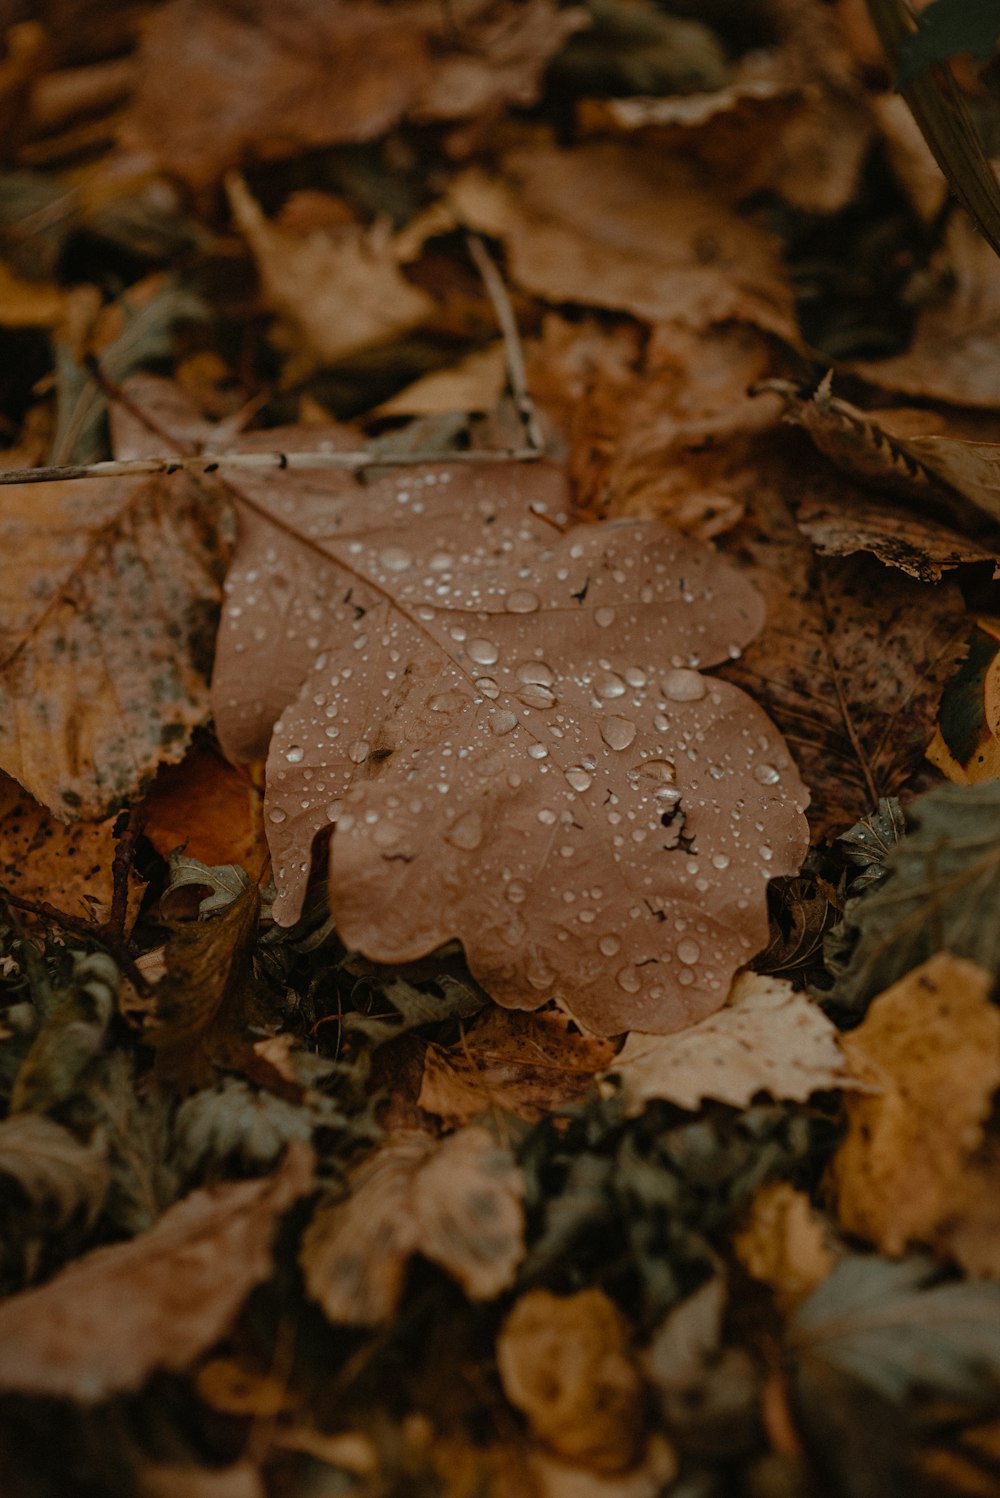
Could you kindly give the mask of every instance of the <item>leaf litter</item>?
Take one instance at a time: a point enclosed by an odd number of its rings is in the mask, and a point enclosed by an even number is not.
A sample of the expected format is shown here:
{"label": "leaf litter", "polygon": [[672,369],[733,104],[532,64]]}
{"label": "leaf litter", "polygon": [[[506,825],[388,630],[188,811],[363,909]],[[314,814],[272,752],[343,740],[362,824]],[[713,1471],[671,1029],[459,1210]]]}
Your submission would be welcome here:
{"label": "leaf litter", "polygon": [[[996,1492],[998,1169],[994,838],[997,453],[995,262],[947,194],[860,4],[705,5],[696,17],[633,1],[235,7],[173,2],[116,16],[56,9],[9,33],[0,104],[14,121],[0,174],[0,306],[7,466],[76,463],[75,477],[0,488],[10,553],[0,955],[0,1382],[0,1486],[40,1498],[78,1482],[100,1493],[545,1495],[550,1498]],[[906,84],[925,122],[969,117],[995,143],[988,78],[961,62],[956,91]]]}

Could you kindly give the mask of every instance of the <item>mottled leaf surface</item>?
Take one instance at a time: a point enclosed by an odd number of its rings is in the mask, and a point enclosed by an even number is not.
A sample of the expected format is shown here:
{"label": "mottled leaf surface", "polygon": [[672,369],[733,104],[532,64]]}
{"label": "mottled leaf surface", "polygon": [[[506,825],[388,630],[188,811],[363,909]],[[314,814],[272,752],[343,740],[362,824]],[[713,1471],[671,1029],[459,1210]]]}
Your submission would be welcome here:
{"label": "mottled leaf surface", "polygon": [[[766,940],[765,884],[772,875],[796,870],[805,846],[804,789],[778,733],[749,697],[697,670],[739,653],[760,626],[761,602],[752,588],[704,545],[655,522],[629,521],[567,529],[564,479],[553,466],[495,465],[407,470],[371,482],[306,474],[239,480],[241,535],[220,637],[213,693],[220,736],[232,755],[252,759],[269,746],[266,821],[278,890],[274,917],[287,925],[301,909],[314,837],[332,824],[329,898],[344,942],[381,963],[412,960],[458,936],[474,974],[498,1003],[532,1009],[560,993],[575,1016],[596,1032],[673,1030],[721,1005],[733,971]],[[267,432],[271,448],[322,436]]]}

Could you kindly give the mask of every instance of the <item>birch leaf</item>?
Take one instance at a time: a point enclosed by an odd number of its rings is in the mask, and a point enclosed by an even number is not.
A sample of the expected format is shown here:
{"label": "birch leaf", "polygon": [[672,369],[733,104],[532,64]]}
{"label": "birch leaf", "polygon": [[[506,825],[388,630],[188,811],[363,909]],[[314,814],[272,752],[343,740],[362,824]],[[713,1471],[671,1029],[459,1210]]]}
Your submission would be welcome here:
{"label": "birch leaf", "polygon": [[[346,944],[379,962],[411,961],[456,938],[463,941],[473,974],[501,1005],[532,1010],[559,993],[586,1028],[601,1032],[674,1030],[722,1004],[733,972],[767,940],[764,887],[771,876],[796,870],[805,847],[804,789],[778,733],[747,696],[698,670],[739,653],[760,625],[760,603],[753,590],[706,546],[655,522],[636,520],[566,529],[564,478],[553,466],[484,464],[475,470],[444,464],[367,481],[296,473],[238,480],[242,531],[220,637],[213,689],[222,745],[235,757],[254,758],[270,743],[265,817],[278,891],[273,913],[280,925],[294,922],[302,905],[314,837],[332,825],[329,900]],[[320,432],[264,433],[270,448],[322,441]]]}

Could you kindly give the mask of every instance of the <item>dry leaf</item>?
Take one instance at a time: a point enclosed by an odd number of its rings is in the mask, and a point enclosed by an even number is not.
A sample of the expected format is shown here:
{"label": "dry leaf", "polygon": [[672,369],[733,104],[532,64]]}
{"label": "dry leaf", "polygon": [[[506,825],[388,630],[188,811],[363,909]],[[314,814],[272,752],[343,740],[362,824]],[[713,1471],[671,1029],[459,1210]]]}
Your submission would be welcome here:
{"label": "dry leaf", "polygon": [[319,1205],[303,1240],[301,1261],[310,1295],[319,1302],[331,1322],[355,1326],[375,1325],[389,1319],[397,1308],[409,1259],[417,1252],[454,1276],[472,1300],[490,1300],[510,1285],[524,1251],[523,1180],[508,1151],[499,1147],[483,1128],[465,1128],[439,1142],[423,1135],[402,1135],[386,1144],[353,1176],[347,1201]]}
{"label": "dry leaf", "polygon": [[837,1260],[831,1245],[829,1229],[804,1192],[785,1182],[771,1182],[754,1197],[748,1220],[733,1237],[733,1250],[750,1276],[777,1291],[784,1303],[793,1303],[812,1293],[833,1269]]}
{"label": "dry leaf", "polygon": [[[76,823],[68,825],[57,820],[8,777],[0,773],[0,883],[13,894],[24,898],[58,904],[60,911],[99,923],[109,919],[113,890],[112,866],[116,845],[114,834],[115,816],[98,823]],[[137,910],[143,885],[130,870],[129,925]]]}
{"label": "dry leaf", "polygon": [[409,331],[432,313],[435,305],[427,294],[410,284],[400,271],[387,225],[376,225],[369,229],[350,224],[334,235],[316,229],[304,236],[270,223],[240,177],[233,175],[226,182],[236,223],[252,249],[260,275],[265,303],[290,322],[294,343],[303,343],[308,354],[329,364]]}
{"label": "dry leaf", "polygon": [[790,287],[774,242],[766,233],[738,215],[703,185],[704,174],[696,165],[617,141],[588,143],[571,151],[543,145],[505,158],[503,179],[493,179],[472,168],[451,186],[451,199],[460,218],[469,226],[504,240],[513,280],[536,295],[554,302],[571,302],[625,312],[650,322],[669,321],[697,329],[732,320],[747,322],[795,342],[796,335]]}
{"label": "dry leaf", "polygon": [[[681,1463],[674,1448],[661,1433],[655,1433],[647,1444],[639,1466],[624,1473],[605,1474],[569,1465],[541,1451],[529,1451],[526,1455],[528,1468],[538,1487],[538,1498],[663,1498],[677,1477]],[[504,1454],[498,1485],[489,1498],[525,1498],[522,1474],[511,1475],[509,1455]]]}
{"label": "dry leaf", "polygon": [[[288,925],[301,909],[314,836],[332,823],[329,900],[344,942],[378,962],[412,961],[457,936],[480,983],[506,1007],[536,1008],[558,993],[590,1031],[672,1030],[719,1007],[733,972],[767,939],[763,891],[769,877],[796,869],[804,849],[803,788],[778,736],[749,699],[693,670],[738,653],[758,626],[757,596],[706,548],[652,522],[564,528],[565,488],[559,471],[540,463],[405,471],[364,483],[349,477],[240,477],[242,533],[218,645],[214,691],[219,737],[233,757],[257,758],[270,737],[266,818],[278,890],[274,917]],[[315,432],[264,433],[271,446],[315,445]]]}
{"label": "dry leaf", "polygon": [[249,1460],[241,1460],[229,1466],[220,1468],[204,1468],[187,1465],[158,1463],[142,1467],[135,1475],[137,1498],[177,1498],[182,1492],[185,1498],[266,1498],[264,1481],[258,1466]]}
{"label": "dry leaf", "polygon": [[293,1143],[280,1170],[267,1178],[198,1190],[167,1211],[155,1226],[128,1242],[99,1248],[84,1256],[41,1287],[12,1296],[0,1305],[0,1388],[9,1393],[43,1395],[89,1405],[139,1388],[156,1369],[180,1371],[227,1332],[248,1293],[273,1272],[271,1245],[280,1216],[312,1186],[312,1156],[306,1147]]}
{"label": "dry leaf", "polygon": [[774,437],[770,450],[761,453],[746,526],[725,539],[724,547],[741,560],[768,602],[766,628],[722,674],[754,694],[781,728],[813,793],[809,817],[815,837],[835,837],[875,808],[880,798],[897,794],[921,765],[942,689],[963,654],[968,619],[960,589],[948,579],[935,586],[931,607],[926,586],[866,558],[845,560],[818,559],[793,522],[788,497],[801,498],[804,470],[814,494],[838,493],[837,475],[806,469],[798,447],[785,446]]}
{"label": "dry leaf", "polygon": [[[36,1210],[43,1213],[54,1228],[65,1228],[78,1213],[89,1224],[96,1219],[104,1203],[110,1182],[103,1138],[99,1135],[89,1144],[83,1144],[61,1125],[41,1114],[25,1112],[13,1115],[0,1123],[0,1176],[16,1185]],[[14,1205],[8,1194],[7,1205]]]}
{"label": "dry leaf", "polygon": [[980,1143],[1000,1078],[1000,1012],[990,1001],[993,976],[967,960],[941,952],[875,998],[862,1025],[841,1039],[853,1065],[873,1068],[883,1088],[879,1096],[847,1097],[848,1132],[830,1168],[828,1180],[842,1228],[876,1243],[886,1254],[899,1255],[911,1241],[942,1242],[966,1201],[965,1166]]}
{"label": "dry leaf", "polygon": [[769,1092],[774,1098],[804,1101],[815,1091],[864,1085],[843,1054],[836,1029],[815,1002],[784,981],[746,972],[736,980],[727,1006],[679,1035],[656,1036],[632,1032],[608,1072],[621,1078],[629,1115],[639,1114],[650,1100],[662,1099],[693,1111],[707,1098],[746,1108],[758,1092]]}
{"label": "dry leaf", "polygon": [[425,375],[378,407],[373,414],[380,417],[491,411],[499,402],[504,392],[507,376],[505,351],[502,343],[493,343],[483,349],[477,350],[455,365]]}
{"label": "dry leaf", "polygon": [[953,289],[930,300],[919,316],[908,351],[884,360],[858,363],[851,368],[873,384],[909,395],[961,405],[995,408],[1000,401],[1000,261],[963,212],[956,210],[949,224],[938,267],[944,282],[949,275],[954,278]]}
{"label": "dry leaf", "polygon": [[629,1354],[627,1325],[616,1307],[600,1289],[593,1288],[562,1298],[538,1288],[522,1296],[508,1315],[497,1339],[496,1358],[505,1395],[527,1418],[534,1434],[562,1458],[597,1471],[612,1472],[631,1466],[637,1458],[644,1419],[642,1382]]}
{"label": "dry leaf", "polygon": [[156,1073],[185,1092],[215,1084],[221,1071],[245,1062],[252,1054],[246,1030],[254,1014],[256,998],[250,960],[260,911],[260,896],[257,886],[249,883],[213,918],[179,924],[164,951],[165,973],[154,986],[153,1019],[142,1038],[156,1050]]}
{"label": "dry leaf", "polygon": [[878,560],[926,583],[937,583],[946,571],[962,564],[992,562],[996,571],[1000,571],[997,552],[986,549],[949,527],[917,515],[876,503],[811,502],[807,499],[796,514],[797,524],[822,556],[842,556],[864,551],[872,553]]}
{"label": "dry leaf", "polygon": [[584,21],[583,12],[541,0],[498,4],[493,0],[454,0],[446,10],[433,0],[398,0],[390,7],[367,0],[295,0],[294,4],[264,3],[246,12],[218,0],[176,0],[145,18],[134,98],[121,131],[124,145],[145,153],[196,187],[207,187],[243,160],[288,155],[313,147],[375,139],[405,116],[449,120],[487,112],[505,103],[534,103],[546,61]]}
{"label": "dry leaf", "polygon": [[980,617],[969,640],[967,657],[943,691],[938,725],[926,756],[949,780],[961,785],[974,785],[1000,778],[1000,620]]}
{"label": "dry leaf", "polygon": [[427,1047],[418,1106],[452,1125],[464,1123],[495,1108],[530,1121],[584,1094],[613,1054],[613,1043],[577,1033],[566,1015],[555,1011],[536,1014],[509,1013],[493,1008],[452,1047]]}
{"label": "dry leaf", "polygon": [[196,743],[180,765],[162,768],[144,804],[143,833],[164,858],[182,848],[187,856],[209,866],[237,865],[255,877],[261,872],[267,855],[262,816],[261,796],[250,775],[229,765],[213,748]]}
{"label": "dry leaf", "polygon": [[80,486],[60,481],[6,488],[0,544],[19,564],[4,570],[0,598],[0,766],[58,816],[99,818],[134,794],[159,764],[181,759],[192,729],[209,715],[205,675],[225,561],[217,507],[206,492],[178,474],[177,479],[99,479]]}
{"label": "dry leaf", "polygon": [[66,293],[58,286],[50,282],[28,281],[17,276],[4,262],[0,262],[0,328],[54,328],[60,324],[66,313]]}

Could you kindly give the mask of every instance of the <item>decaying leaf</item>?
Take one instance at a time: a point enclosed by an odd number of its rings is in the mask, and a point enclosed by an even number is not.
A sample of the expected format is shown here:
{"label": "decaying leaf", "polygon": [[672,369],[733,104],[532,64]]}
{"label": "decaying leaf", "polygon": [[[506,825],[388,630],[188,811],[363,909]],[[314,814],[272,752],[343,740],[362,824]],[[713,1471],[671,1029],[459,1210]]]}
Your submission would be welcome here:
{"label": "decaying leaf", "polygon": [[545,63],[568,35],[585,23],[580,11],[539,0],[517,5],[483,0],[457,0],[449,11],[421,0],[398,0],[390,9],[371,0],[297,0],[293,6],[266,3],[249,12],[234,11],[228,4],[177,0],[147,18],[135,97],[123,128],[123,138],[196,186],[207,186],[247,158],[285,155],[311,147],[368,140],[383,134],[406,115],[423,119],[460,119],[508,102],[526,105],[535,101]]}
{"label": "decaying leaf", "polygon": [[805,501],[796,514],[797,523],[822,556],[842,556],[864,551],[870,552],[886,565],[893,566],[925,583],[938,583],[945,572],[965,563],[992,562],[995,571],[1000,569],[996,551],[987,549],[952,528],[931,520],[875,503],[840,505]]}
{"label": "decaying leaf", "polygon": [[837,838],[835,846],[849,866],[849,891],[851,895],[857,895],[881,882],[887,874],[890,855],[906,834],[905,816],[897,798],[881,798],[875,810]]}
{"label": "decaying leaf", "polygon": [[1000,620],[979,617],[969,640],[966,659],[946,686],[942,696],[938,726],[927,752],[927,757],[952,783],[972,785],[1000,778]]}
{"label": "decaying leaf", "polygon": [[[109,917],[113,891],[112,866],[115,851],[114,816],[98,823],[65,823],[56,819],[9,777],[0,773],[0,883],[15,896],[51,903],[56,893],[63,913],[100,923]],[[129,918],[134,915],[143,886],[134,874],[130,874]]]}
{"label": "decaying leaf", "polygon": [[599,1471],[616,1471],[631,1465],[637,1458],[643,1423],[642,1384],[630,1355],[626,1323],[614,1303],[596,1287],[562,1298],[540,1289],[529,1291],[519,1299],[507,1317],[497,1340],[497,1362],[506,1397],[525,1415],[535,1435],[562,1458]]}
{"label": "decaying leaf", "polygon": [[205,492],[178,475],[180,483],[159,478],[97,480],[81,488],[59,481],[6,489],[0,543],[19,565],[4,568],[0,607],[0,765],[58,817],[100,817],[135,793],[160,763],[180,760],[192,730],[208,716],[207,667],[225,560],[217,507]]}
{"label": "decaying leaf", "polygon": [[969,1186],[963,1171],[979,1145],[1000,1079],[1000,1011],[990,1001],[993,976],[971,962],[942,952],[915,969],[874,1000],[861,1026],[844,1036],[841,1044],[855,1065],[871,1070],[882,1086],[878,1095],[846,1098],[848,1129],[827,1177],[843,1229],[877,1244],[883,1252],[896,1256],[914,1241],[946,1246],[952,1222],[961,1217]]}
{"label": "decaying leaf", "polygon": [[1000,1286],[975,1282],[928,1285],[929,1268],[925,1260],[914,1259],[893,1263],[878,1257],[846,1257],[800,1308],[792,1326],[792,1348],[800,1361],[824,1363],[891,1401],[900,1402],[915,1390],[947,1398],[978,1403],[994,1393],[1000,1373]]}
{"label": "decaying leaf", "polygon": [[[723,548],[743,560],[768,603],[766,628],[723,673],[763,703],[785,736],[812,791],[810,819],[816,837],[834,837],[876,807],[880,798],[897,794],[921,764],[942,688],[962,655],[968,620],[961,592],[953,581],[937,583],[931,608],[924,584],[885,569],[872,559],[829,560],[816,557],[795,526],[788,499],[803,495],[802,463],[798,447],[784,449],[776,442],[762,461],[746,527],[724,539]],[[809,488],[821,492],[829,478],[809,473]]]}
{"label": "decaying leaf", "polygon": [[578,1033],[564,1014],[555,1011],[536,1014],[505,1013],[494,1008],[450,1048],[429,1047],[426,1053],[418,1106],[454,1126],[497,1109],[531,1121],[583,1094],[613,1055],[613,1043]]}
{"label": "decaying leaf", "polygon": [[186,1090],[214,1083],[221,1068],[234,1065],[250,1049],[245,1030],[254,1012],[255,997],[249,959],[260,909],[259,889],[250,883],[214,917],[178,925],[165,951],[166,973],[155,986],[154,1018],[143,1037],[157,1052],[157,1074]]}
{"label": "decaying leaf", "polygon": [[[650,521],[564,529],[565,488],[558,470],[538,465],[434,468],[368,481],[297,476],[240,480],[242,535],[219,643],[213,694],[223,744],[235,757],[254,758],[270,742],[266,816],[278,890],[274,917],[287,925],[301,908],[314,836],[333,823],[329,900],[339,931],[347,944],[382,963],[411,960],[458,936],[473,973],[501,1005],[533,1009],[560,992],[574,1015],[595,1032],[675,1029],[721,1004],[732,972],[766,937],[762,892],[768,877],[796,869],[804,848],[803,788],[778,736],[749,700],[694,670],[739,652],[760,619],[757,596],[706,548]],[[314,433],[265,433],[271,445],[317,441]]]}
{"label": "decaying leaf", "polygon": [[42,1112],[55,1108],[73,1095],[84,1073],[104,1046],[108,1028],[114,1015],[120,975],[115,964],[106,953],[75,953],[71,980],[62,991],[35,1036],[18,1072],[11,1096],[11,1110],[32,1109]]}
{"label": "decaying leaf", "polygon": [[435,305],[427,294],[409,283],[400,272],[387,224],[366,229],[359,225],[347,225],[334,235],[318,230],[304,236],[269,222],[241,177],[232,176],[226,184],[236,223],[254,252],[266,304],[289,322],[293,340],[304,345],[308,355],[331,364],[368,347],[402,335],[427,318]]}
{"label": "decaying leaf", "polygon": [[93,1405],[114,1393],[135,1390],[157,1369],[181,1370],[226,1333],[248,1293],[272,1273],[271,1245],[280,1216],[311,1188],[312,1158],[308,1148],[292,1144],[281,1170],[263,1179],[198,1190],[170,1209],[152,1229],[129,1242],[96,1249],[40,1287],[13,1296],[0,1305],[0,1387],[6,1392],[32,1393]]}
{"label": "decaying leaf", "polygon": [[106,1198],[109,1182],[103,1137],[98,1133],[89,1144],[82,1143],[63,1126],[39,1113],[20,1113],[0,1122],[0,1174],[9,1183],[13,1182],[36,1211],[44,1215],[52,1228],[65,1228],[78,1213],[89,1223],[95,1220]]}
{"label": "decaying leaf", "polygon": [[452,1274],[472,1300],[491,1299],[509,1286],[524,1252],[523,1180],[508,1151],[499,1147],[486,1130],[470,1126],[438,1142],[424,1135],[401,1136],[387,1143],[353,1176],[347,1201],[319,1205],[302,1242],[301,1261],[309,1292],[332,1322],[355,1326],[375,1325],[388,1319],[397,1307],[409,1258],[418,1253]]}
{"label": "decaying leaf", "polygon": [[733,1238],[733,1249],[749,1275],[773,1288],[785,1301],[795,1302],[810,1294],[827,1278],[838,1260],[831,1244],[831,1231],[805,1193],[786,1182],[774,1182],[764,1187],[754,1200],[748,1219]]}
{"label": "decaying leaf", "polygon": [[1000,893],[1000,783],[990,782],[975,786],[944,785],[920,797],[908,811],[909,831],[888,858],[886,876],[872,893],[848,905],[844,922],[828,939],[828,960],[837,978],[832,997],[838,1002],[857,1009],[942,949],[968,959],[994,975],[1000,968],[997,926],[993,916]]}
{"label": "decaying leaf", "polygon": [[732,320],[746,322],[796,342],[797,336],[789,285],[771,238],[703,186],[704,172],[697,164],[620,141],[589,143],[570,151],[544,145],[505,158],[503,179],[489,178],[474,168],[454,182],[450,196],[460,219],[470,227],[504,240],[513,278],[526,289],[554,303],[574,302],[628,313],[645,320],[700,328]]}
{"label": "decaying leaf", "polygon": [[814,1092],[833,1088],[865,1086],[864,1076],[851,1067],[842,1050],[837,1031],[816,1004],[785,981],[746,972],[735,981],[727,1006],[680,1034],[665,1036],[630,1033],[609,1071],[622,1079],[628,1113],[636,1115],[653,1099],[662,1099],[695,1111],[706,1097],[745,1108],[759,1091],[779,1098],[804,1101]]}

